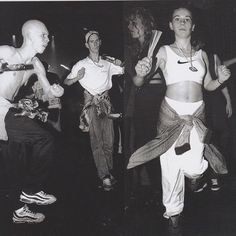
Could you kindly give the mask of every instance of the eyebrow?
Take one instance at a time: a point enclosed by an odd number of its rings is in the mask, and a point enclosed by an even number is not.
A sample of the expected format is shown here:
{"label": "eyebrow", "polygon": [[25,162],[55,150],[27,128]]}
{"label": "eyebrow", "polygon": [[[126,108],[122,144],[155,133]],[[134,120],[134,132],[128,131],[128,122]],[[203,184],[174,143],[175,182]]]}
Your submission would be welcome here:
{"label": "eyebrow", "polygon": [[[183,17],[179,15],[175,15],[175,17],[174,15],[172,19],[174,19],[176,17]],[[187,17],[191,19],[193,18],[189,15],[184,16],[186,19]]]}

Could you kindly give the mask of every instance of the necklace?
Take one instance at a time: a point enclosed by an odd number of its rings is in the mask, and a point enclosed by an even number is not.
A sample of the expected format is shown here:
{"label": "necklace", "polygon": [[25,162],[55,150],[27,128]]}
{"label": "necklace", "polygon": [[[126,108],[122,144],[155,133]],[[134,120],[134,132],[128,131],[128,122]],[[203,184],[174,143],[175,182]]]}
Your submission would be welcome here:
{"label": "necklace", "polygon": [[198,70],[194,65],[193,67],[192,56],[192,47],[191,45],[190,56],[190,62],[188,58],[184,53],[183,49],[178,46],[176,42],[175,41],[176,46],[180,52],[190,64],[191,66],[190,65],[189,70],[193,71],[191,72],[197,72]]}
{"label": "necklace", "polygon": [[90,59],[94,64],[95,65],[101,68],[105,65],[99,64],[99,60],[98,62],[96,62],[89,56],[88,56]]}

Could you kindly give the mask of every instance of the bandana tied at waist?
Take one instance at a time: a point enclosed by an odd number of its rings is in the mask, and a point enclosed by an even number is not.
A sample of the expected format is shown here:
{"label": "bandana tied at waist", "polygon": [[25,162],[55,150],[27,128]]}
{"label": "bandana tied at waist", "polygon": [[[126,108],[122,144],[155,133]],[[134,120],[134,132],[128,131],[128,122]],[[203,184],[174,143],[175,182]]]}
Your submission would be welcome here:
{"label": "bandana tied at waist", "polygon": [[95,107],[97,117],[103,118],[107,116],[111,113],[112,106],[110,100],[110,98],[108,94],[108,91],[103,92],[102,94],[98,94],[94,95],[90,94],[87,90],[84,90],[84,106],[82,112],[80,116],[80,126],[79,124],[80,129],[84,132],[88,132],[89,130],[89,126],[91,119],[89,116],[88,111],[91,107]]}
{"label": "bandana tied at waist", "polygon": [[185,152],[191,149],[190,144],[190,132],[194,126],[198,134],[200,141],[205,144],[204,152],[204,156],[209,162],[211,166],[216,173],[224,174],[228,173],[224,157],[222,155],[213,145],[208,143],[210,139],[210,132],[204,124],[205,120],[205,112],[204,114],[205,105],[204,103],[195,111],[193,115],[185,115],[179,116],[173,108],[164,99],[161,106],[160,110],[158,126],[158,134],[156,137],[134,152],[130,158],[128,164],[127,169],[133,168],[137,166],[145,163],[153,159],[158,157],[167,151],[176,141],[175,148],[176,155],[180,155]]}
{"label": "bandana tied at waist", "polygon": [[36,100],[27,98],[23,98],[18,101],[18,103],[15,103],[13,107],[17,109],[17,114],[16,112],[15,116],[26,116],[31,119],[33,119],[35,118],[45,123],[47,121],[48,113],[48,112],[39,107],[39,103]]}

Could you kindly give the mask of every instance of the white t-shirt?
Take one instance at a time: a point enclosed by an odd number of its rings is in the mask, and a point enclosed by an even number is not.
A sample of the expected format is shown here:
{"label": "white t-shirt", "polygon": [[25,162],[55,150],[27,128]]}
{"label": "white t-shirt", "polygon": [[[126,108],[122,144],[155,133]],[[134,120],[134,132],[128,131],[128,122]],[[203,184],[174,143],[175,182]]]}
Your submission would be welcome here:
{"label": "white t-shirt", "polygon": [[79,80],[80,83],[82,87],[88,91],[89,93],[93,95],[100,94],[105,91],[110,89],[112,86],[112,76],[115,75],[119,74],[123,74],[124,72],[123,68],[100,58],[98,63],[93,62],[89,57],[86,57],[86,58],[77,62],[73,67],[71,72],[67,77],[67,79],[72,79],[76,77],[79,70],[83,67],[85,68],[85,74],[83,78]]}

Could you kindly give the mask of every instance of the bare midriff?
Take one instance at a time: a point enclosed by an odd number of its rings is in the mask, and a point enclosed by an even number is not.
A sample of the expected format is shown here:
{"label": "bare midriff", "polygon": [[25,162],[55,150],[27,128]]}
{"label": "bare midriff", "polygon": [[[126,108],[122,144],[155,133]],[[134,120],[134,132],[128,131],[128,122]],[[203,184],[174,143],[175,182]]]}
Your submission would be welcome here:
{"label": "bare midriff", "polygon": [[202,100],[203,100],[202,85],[198,83],[190,81],[183,81],[185,82],[180,82],[173,84],[167,86],[166,96],[171,99],[182,102],[196,102]]}

